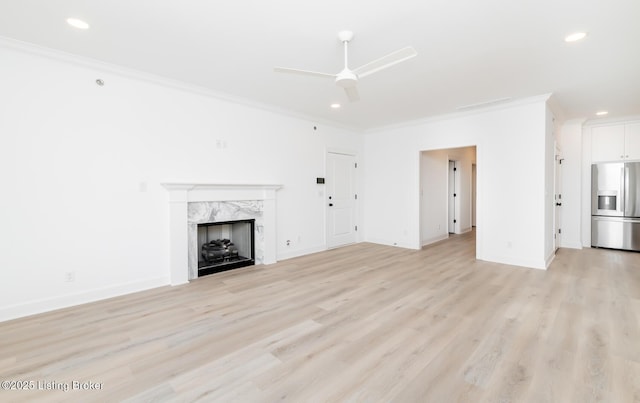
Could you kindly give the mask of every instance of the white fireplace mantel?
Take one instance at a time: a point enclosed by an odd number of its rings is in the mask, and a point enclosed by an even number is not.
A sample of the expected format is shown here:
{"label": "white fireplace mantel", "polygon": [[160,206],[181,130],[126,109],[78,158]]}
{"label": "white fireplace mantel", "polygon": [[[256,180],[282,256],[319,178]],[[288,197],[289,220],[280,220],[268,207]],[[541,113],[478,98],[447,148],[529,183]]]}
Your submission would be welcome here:
{"label": "white fireplace mantel", "polygon": [[[281,188],[283,185],[265,184],[218,184],[196,183],[162,183],[161,185],[170,192],[170,201],[181,201],[186,197],[188,202],[201,201],[217,201],[240,200],[262,200],[275,198],[275,191]],[[208,197],[215,197],[213,200]]]}
{"label": "white fireplace mantel", "polygon": [[170,214],[170,277],[172,285],[188,283],[188,202],[214,202],[259,200],[263,202],[264,236],[264,251],[263,264],[276,263],[276,192],[283,185],[263,184],[225,184],[203,183],[184,183],[164,183],[160,184],[169,192]]}

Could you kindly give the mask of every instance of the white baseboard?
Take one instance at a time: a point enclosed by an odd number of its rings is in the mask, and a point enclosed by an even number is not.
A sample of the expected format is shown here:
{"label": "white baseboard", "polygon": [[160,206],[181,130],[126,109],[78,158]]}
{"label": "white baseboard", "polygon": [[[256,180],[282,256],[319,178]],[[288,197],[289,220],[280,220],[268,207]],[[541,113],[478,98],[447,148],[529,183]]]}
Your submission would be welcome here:
{"label": "white baseboard", "polygon": [[306,255],[321,252],[327,250],[326,245],[318,245],[314,247],[299,250],[295,250],[290,252],[278,253],[277,258],[278,261],[285,260]]}
{"label": "white baseboard", "polygon": [[583,245],[580,243],[563,243],[559,246],[562,248],[577,249],[583,249]]}
{"label": "white baseboard", "polygon": [[374,238],[368,238],[368,239],[364,241],[366,242],[383,245],[390,246],[398,247],[408,249],[418,250],[420,249],[419,242],[414,245],[398,242],[392,242],[388,240],[384,239]]}
{"label": "white baseboard", "polygon": [[545,261],[535,261],[527,259],[518,259],[510,258],[499,256],[485,256],[482,260],[490,262],[522,267],[531,269],[546,270]]}
{"label": "white baseboard", "polygon": [[422,241],[422,245],[423,247],[438,242],[445,240],[449,238],[449,234],[445,234],[436,237],[425,240]]}
{"label": "white baseboard", "polygon": [[555,258],[556,256],[555,252],[548,257],[547,258],[545,262],[545,269],[548,269],[552,262]]}
{"label": "white baseboard", "polygon": [[140,281],[102,288],[41,300],[0,308],[0,322],[46,312],[110,298],[168,285],[170,282],[168,277],[159,277]]}

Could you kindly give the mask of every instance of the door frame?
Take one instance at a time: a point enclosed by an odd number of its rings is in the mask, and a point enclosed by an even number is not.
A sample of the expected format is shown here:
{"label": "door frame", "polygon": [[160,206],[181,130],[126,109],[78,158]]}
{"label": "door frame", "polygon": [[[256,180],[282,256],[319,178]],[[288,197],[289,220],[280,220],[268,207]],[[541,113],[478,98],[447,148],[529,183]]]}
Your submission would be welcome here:
{"label": "door frame", "polygon": [[459,199],[457,196],[460,192],[460,188],[458,168],[460,161],[450,158],[448,159],[447,198],[447,229],[449,234],[457,234],[460,232],[459,219]]}
{"label": "door frame", "polygon": [[[484,172],[483,167],[484,155],[484,148],[482,144],[474,143],[468,144],[454,144],[443,147],[424,148],[419,150],[416,154],[415,163],[418,171],[416,177],[416,191],[415,195],[417,207],[417,215],[418,219],[417,232],[417,240],[416,249],[420,249],[434,242],[446,239],[448,235],[440,239],[433,240],[429,239],[426,244],[424,238],[423,229],[425,224],[423,220],[425,212],[424,209],[424,195],[429,184],[424,182],[422,160],[423,153],[434,151],[446,151],[453,149],[471,147],[475,147],[476,183],[476,193],[475,198],[476,202],[475,257],[480,260],[485,259],[484,244],[484,237],[483,220],[485,216],[484,207]],[[440,202],[448,206],[448,190],[444,190]],[[448,173],[448,161],[457,158],[449,153],[447,156],[447,166],[446,170]],[[469,186],[469,192],[471,192],[471,186]],[[446,180],[448,185],[448,176]]]}
{"label": "door frame", "polygon": [[472,162],[471,181],[472,181],[471,200],[472,209],[471,214],[471,227],[474,228],[476,227],[477,203],[477,164]]}
{"label": "door frame", "polygon": [[563,160],[561,152],[557,144],[555,145],[554,164],[554,196],[553,200],[554,204],[553,209],[553,233],[554,253],[557,252],[560,247],[562,236],[561,230],[562,212],[562,162]]}

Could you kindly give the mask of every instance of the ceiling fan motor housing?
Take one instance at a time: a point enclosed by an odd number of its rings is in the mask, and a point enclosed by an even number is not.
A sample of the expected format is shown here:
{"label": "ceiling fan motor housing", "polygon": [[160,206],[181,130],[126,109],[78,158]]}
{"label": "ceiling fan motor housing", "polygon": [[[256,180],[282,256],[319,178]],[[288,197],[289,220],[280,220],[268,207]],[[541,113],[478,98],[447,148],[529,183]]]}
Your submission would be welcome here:
{"label": "ceiling fan motor housing", "polygon": [[339,86],[343,88],[348,88],[355,87],[358,79],[357,75],[353,72],[345,69],[336,75],[335,83]]}

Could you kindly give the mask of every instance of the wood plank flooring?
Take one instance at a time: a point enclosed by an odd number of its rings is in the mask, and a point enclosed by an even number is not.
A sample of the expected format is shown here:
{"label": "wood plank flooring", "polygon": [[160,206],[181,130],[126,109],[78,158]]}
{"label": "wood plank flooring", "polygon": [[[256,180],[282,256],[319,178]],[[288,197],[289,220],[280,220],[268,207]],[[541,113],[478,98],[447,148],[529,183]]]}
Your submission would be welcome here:
{"label": "wood plank flooring", "polygon": [[[640,253],[593,249],[560,251],[548,272],[476,261],[473,232],[415,251],[364,243],[285,261],[269,266],[256,266],[204,277],[187,285],[157,289],[21,319],[0,323],[0,381],[34,381],[20,386],[31,390],[0,390],[0,401],[179,401],[297,402],[316,401],[478,402],[640,402]],[[74,390],[73,381],[98,383],[100,390]]]}

